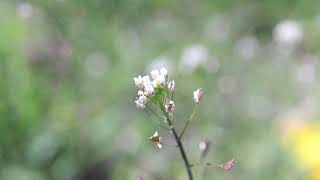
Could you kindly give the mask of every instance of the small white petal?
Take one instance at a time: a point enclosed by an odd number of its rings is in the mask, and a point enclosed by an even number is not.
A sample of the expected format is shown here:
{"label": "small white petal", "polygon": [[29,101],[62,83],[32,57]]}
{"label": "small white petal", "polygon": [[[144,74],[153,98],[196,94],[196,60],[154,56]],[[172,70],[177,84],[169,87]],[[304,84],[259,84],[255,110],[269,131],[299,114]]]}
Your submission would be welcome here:
{"label": "small white petal", "polygon": [[138,108],[144,109],[146,107],[145,104],[141,103],[139,100],[135,100],[135,103]]}
{"label": "small white petal", "polygon": [[157,146],[161,149],[162,148],[162,144],[161,143],[157,143]]}
{"label": "small white petal", "polygon": [[166,68],[164,67],[163,66],[160,70],[160,74],[163,76],[167,76],[168,72]]}
{"label": "small white petal", "polygon": [[151,80],[150,82],[150,77],[147,75],[142,77],[142,81],[144,85],[149,84],[150,84]]}
{"label": "small white petal", "polygon": [[148,95],[152,95],[154,91],[154,88],[152,84],[151,83],[149,84],[145,84],[145,93]]}
{"label": "small white petal", "polygon": [[142,95],[140,97],[139,95],[138,101],[142,104],[147,104],[148,98],[146,96]]}
{"label": "small white petal", "polygon": [[143,83],[143,78],[139,75],[138,77],[134,77],[134,81],[136,86],[140,88],[143,88],[144,84]]}
{"label": "small white petal", "polygon": [[158,132],[156,131],[153,136],[155,137],[158,136]]}
{"label": "small white petal", "polygon": [[142,91],[138,91],[137,95],[138,93],[138,96],[140,96],[144,95],[144,92]]}
{"label": "small white petal", "polygon": [[154,79],[159,75],[159,71],[156,69],[154,70],[152,70],[151,73],[152,78]]}

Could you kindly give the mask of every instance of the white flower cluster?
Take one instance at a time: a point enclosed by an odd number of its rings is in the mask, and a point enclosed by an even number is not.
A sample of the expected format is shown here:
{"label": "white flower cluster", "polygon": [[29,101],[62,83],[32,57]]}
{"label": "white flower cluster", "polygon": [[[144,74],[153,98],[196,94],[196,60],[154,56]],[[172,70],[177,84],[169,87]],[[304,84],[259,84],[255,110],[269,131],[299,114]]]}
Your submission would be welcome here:
{"label": "white flower cluster", "polygon": [[[136,106],[143,109],[145,108],[148,101],[148,97],[151,97],[155,95],[157,89],[163,89],[167,84],[167,76],[168,72],[166,68],[162,67],[160,70],[156,69],[151,71],[151,73],[152,81],[149,76],[149,75],[142,76],[140,75],[136,77],[134,77],[134,82],[136,86],[140,89],[138,92],[138,96],[136,100],[135,101]],[[168,84],[168,88],[171,92],[174,88],[174,81],[170,81]]]}

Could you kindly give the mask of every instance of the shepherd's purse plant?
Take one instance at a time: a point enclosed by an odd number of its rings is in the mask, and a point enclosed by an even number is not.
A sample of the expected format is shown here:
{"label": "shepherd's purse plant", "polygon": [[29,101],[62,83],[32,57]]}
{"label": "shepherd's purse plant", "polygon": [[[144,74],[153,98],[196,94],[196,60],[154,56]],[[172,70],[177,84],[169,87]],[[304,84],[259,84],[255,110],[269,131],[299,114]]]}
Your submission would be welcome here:
{"label": "shepherd's purse plant", "polygon": [[[234,163],[233,159],[223,164],[218,164],[203,162],[203,157],[207,154],[209,146],[209,142],[202,142],[198,145],[201,152],[200,162],[195,163],[191,164],[184,148],[182,140],[183,136],[188,128],[196,113],[200,103],[204,95],[204,91],[200,88],[196,89],[193,93],[193,97],[194,107],[189,117],[182,128],[181,132],[178,132],[175,126],[174,122],[175,116],[174,117],[175,110],[174,93],[176,84],[174,80],[169,80],[168,72],[166,68],[162,67],[160,70],[156,69],[151,71],[151,79],[149,75],[141,76],[134,77],[134,82],[138,89],[136,100],[134,102],[138,108],[143,109],[159,119],[160,125],[169,131],[172,135],[175,141],[175,145],[179,150],[184,165],[188,180],[193,180],[194,178],[192,168],[196,166],[211,166],[221,168],[227,171],[233,167]],[[162,138],[157,131],[148,139],[157,145],[161,149],[165,144]],[[139,178],[143,179],[142,177]]]}

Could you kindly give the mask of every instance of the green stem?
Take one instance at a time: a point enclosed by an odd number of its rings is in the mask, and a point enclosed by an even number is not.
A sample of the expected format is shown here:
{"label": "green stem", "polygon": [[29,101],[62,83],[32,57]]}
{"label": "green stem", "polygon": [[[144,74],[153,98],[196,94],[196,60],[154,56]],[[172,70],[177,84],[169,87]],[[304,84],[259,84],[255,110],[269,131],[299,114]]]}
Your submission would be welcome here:
{"label": "green stem", "polygon": [[196,112],[198,107],[198,103],[197,103],[194,108],[193,111],[190,116],[183,129],[179,137],[181,138],[179,139],[181,139],[190,123],[192,120]]}
{"label": "green stem", "polygon": [[181,140],[178,135],[175,129],[172,124],[172,120],[171,122],[169,115],[166,112],[160,101],[159,103],[160,109],[161,109],[165,116],[169,126],[170,126],[171,132],[173,135],[178,147],[184,163],[186,171],[187,171],[188,178],[189,180],[193,180],[193,177],[191,168],[183,146]]}

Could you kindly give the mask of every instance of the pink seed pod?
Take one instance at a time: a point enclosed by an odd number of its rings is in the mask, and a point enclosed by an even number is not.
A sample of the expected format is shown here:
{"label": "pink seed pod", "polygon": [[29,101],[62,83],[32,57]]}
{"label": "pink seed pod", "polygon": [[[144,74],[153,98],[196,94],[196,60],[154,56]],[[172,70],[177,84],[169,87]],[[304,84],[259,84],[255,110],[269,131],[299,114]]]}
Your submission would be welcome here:
{"label": "pink seed pod", "polygon": [[224,169],[226,171],[227,171],[231,170],[234,165],[235,161],[233,158],[232,160],[231,160],[224,164],[221,164],[220,167]]}

